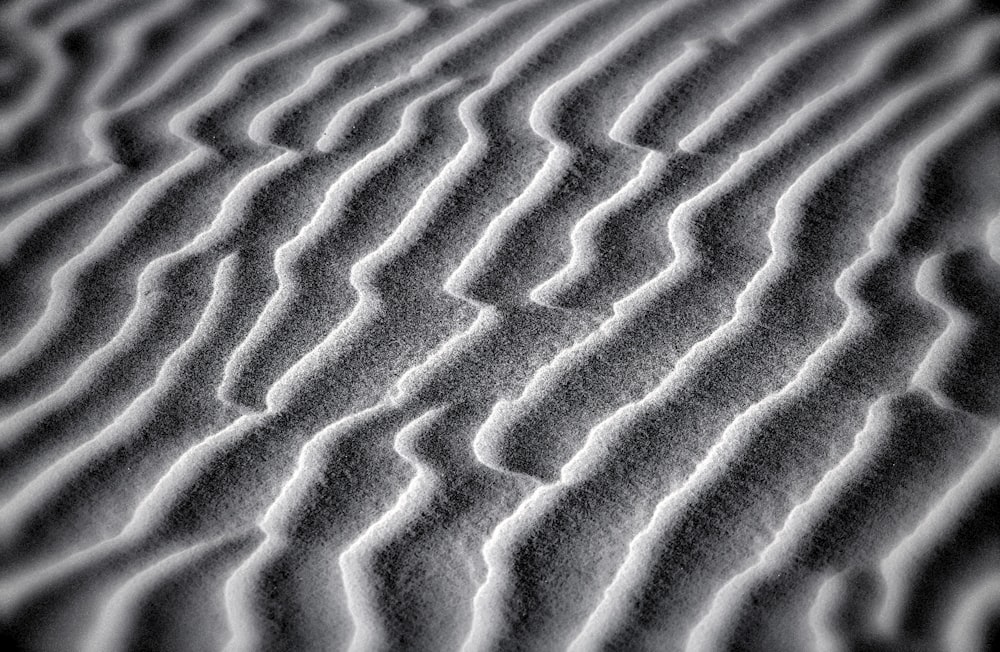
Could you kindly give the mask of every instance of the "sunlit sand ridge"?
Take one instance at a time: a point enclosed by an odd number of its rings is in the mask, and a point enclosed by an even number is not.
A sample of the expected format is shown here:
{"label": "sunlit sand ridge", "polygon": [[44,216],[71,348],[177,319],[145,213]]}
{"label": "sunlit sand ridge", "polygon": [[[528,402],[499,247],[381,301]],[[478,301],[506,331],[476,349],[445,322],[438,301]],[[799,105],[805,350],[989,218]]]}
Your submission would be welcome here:
{"label": "sunlit sand ridge", "polygon": [[0,636],[9,650],[52,650],[659,650],[916,651],[1000,649],[1000,9],[987,0],[256,0],[24,0],[0,5],[0,572]]}

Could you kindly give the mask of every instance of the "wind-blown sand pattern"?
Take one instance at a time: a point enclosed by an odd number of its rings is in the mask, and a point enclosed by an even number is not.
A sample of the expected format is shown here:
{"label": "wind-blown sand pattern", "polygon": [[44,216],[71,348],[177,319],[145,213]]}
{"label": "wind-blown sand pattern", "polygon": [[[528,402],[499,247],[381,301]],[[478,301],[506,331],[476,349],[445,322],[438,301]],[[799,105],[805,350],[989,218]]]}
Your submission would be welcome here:
{"label": "wind-blown sand pattern", "polygon": [[1000,649],[1000,9],[986,0],[257,0],[25,0],[0,4],[0,626],[5,650],[734,650],[913,651]]}

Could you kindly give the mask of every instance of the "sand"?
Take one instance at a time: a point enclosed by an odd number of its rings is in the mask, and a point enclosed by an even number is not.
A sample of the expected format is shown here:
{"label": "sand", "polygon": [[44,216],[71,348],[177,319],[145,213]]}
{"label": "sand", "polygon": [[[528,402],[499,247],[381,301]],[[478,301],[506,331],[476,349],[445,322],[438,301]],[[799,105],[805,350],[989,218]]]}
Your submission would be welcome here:
{"label": "sand", "polygon": [[28,0],[0,5],[0,562],[0,641],[12,650],[413,650],[972,651],[1000,647],[1000,11],[985,1],[795,0],[257,0]]}

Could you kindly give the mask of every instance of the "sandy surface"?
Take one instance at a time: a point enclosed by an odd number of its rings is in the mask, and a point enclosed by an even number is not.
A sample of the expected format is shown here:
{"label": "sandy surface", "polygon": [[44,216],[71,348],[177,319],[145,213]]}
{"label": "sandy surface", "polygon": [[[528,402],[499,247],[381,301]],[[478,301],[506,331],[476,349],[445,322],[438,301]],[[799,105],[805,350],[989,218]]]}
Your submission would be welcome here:
{"label": "sandy surface", "polygon": [[925,652],[1000,649],[1000,9],[985,0],[454,0],[19,0],[0,4],[0,641],[11,650],[353,650],[694,650]]}

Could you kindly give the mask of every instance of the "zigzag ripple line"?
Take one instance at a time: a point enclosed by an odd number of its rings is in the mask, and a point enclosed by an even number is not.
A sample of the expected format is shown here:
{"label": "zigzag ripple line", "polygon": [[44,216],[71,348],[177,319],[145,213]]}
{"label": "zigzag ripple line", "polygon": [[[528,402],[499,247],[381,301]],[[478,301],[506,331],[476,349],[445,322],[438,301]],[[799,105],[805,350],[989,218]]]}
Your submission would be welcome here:
{"label": "zigzag ripple line", "polygon": [[3,648],[30,651],[478,651],[628,650],[877,652],[1000,649],[1000,7],[988,0],[312,0],[24,0],[0,5],[0,619]]}

